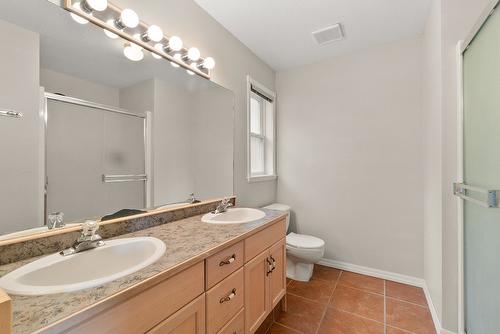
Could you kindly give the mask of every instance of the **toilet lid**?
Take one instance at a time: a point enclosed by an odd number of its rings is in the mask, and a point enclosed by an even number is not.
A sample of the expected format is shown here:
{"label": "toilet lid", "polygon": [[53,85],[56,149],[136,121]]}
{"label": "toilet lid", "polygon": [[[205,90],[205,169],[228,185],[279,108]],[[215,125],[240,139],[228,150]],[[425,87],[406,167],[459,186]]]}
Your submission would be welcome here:
{"label": "toilet lid", "polygon": [[289,246],[299,248],[320,248],[324,246],[325,242],[321,239],[313,236],[298,234],[292,232],[286,236],[286,244]]}

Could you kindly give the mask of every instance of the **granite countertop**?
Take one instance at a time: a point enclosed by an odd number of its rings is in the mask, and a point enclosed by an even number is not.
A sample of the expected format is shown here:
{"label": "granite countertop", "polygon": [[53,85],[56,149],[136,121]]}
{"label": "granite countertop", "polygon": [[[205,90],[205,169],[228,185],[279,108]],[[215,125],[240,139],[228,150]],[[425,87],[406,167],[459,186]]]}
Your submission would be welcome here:
{"label": "granite countertop", "polygon": [[[119,293],[124,290],[138,285],[161,274],[163,279],[178,272],[182,264],[182,269],[198,262],[213,254],[221,249],[246,237],[260,230],[263,226],[284,216],[284,212],[262,209],[267,215],[262,219],[251,223],[222,225],[218,224],[209,224],[201,222],[201,215],[192,217],[131,233],[121,235],[113,239],[144,236],[156,237],[166,243],[166,252],[160,259],[153,264],[137,272],[97,287],[73,292],[39,296],[20,296],[12,295],[13,317],[13,333],[29,333],[37,331],[92,305]],[[0,266],[0,277],[15,269],[35,260],[41,257],[37,257],[26,260]]]}

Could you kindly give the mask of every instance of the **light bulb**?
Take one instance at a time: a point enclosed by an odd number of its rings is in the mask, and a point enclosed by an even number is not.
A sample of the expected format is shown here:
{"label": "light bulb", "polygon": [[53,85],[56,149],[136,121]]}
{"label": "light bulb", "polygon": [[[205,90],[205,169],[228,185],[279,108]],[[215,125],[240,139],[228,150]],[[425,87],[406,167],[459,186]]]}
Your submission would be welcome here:
{"label": "light bulb", "polygon": [[186,70],[186,72],[190,75],[194,75],[195,73],[194,72],[190,70]]}
{"label": "light bulb", "polygon": [[[178,54],[175,54],[173,58],[179,61],[182,61],[182,57],[181,54],[177,53]],[[180,65],[174,62],[171,62],[171,65],[176,68],[180,67]]]}
{"label": "light bulb", "polygon": [[[70,13],[70,15],[74,21],[75,21],[80,24],[86,24],[89,22],[88,20],[81,17],[80,16],[73,13]],[[71,6],[75,9],[79,11],[82,11],[81,5],[78,1],[78,3],[75,3]]]}
{"label": "light bulb", "polygon": [[139,18],[135,11],[131,9],[124,9],[121,14],[120,16],[120,20],[122,24],[126,27],[131,28],[135,28],[138,26],[139,22]]}
{"label": "light bulb", "polygon": [[[115,39],[119,37],[118,35],[106,29],[103,29],[106,36],[112,39]],[[109,20],[105,23],[110,26],[113,27],[114,25],[114,20]]]}
{"label": "light bulb", "polygon": [[215,66],[215,61],[212,57],[208,57],[204,59],[203,63],[203,67],[210,70],[214,68]]}
{"label": "light bulb", "polygon": [[169,43],[168,47],[173,51],[179,51],[181,50],[183,46],[183,42],[181,38],[177,36],[173,36],[169,39]]}
{"label": "light bulb", "polygon": [[103,11],[107,9],[108,4],[107,0],[84,0],[82,3],[83,7],[81,7],[85,10],[90,12],[94,10],[97,11]]}
{"label": "light bulb", "polygon": [[162,30],[159,26],[155,25],[152,25],[148,27],[146,35],[147,35],[148,39],[149,39],[155,42],[159,42],[163,39],[164,35]]}
{"label": "light bulb", "polygon": [[[155,44],[154,48],[159,51],[164,52],[164,48],[163,44],[159,43]],[[156,59],[162,59],[162,56],[159,55],[155,53],[152,53],[152,56]]]}
{"label": "light bulb", "polygon": [[143,59],[144,57],[144,52],[143,54],[142,48],[134,44],[126,43],[123,52],[124,54],[129,60],[134,61],[139,61]]}
{"label": "light bulb", "polygon": [[189,59],[193,61],[197,61],[200,57],[200,52],[197,48],[193,47],[192,47],[188,50],[188,54],[187,55]]}

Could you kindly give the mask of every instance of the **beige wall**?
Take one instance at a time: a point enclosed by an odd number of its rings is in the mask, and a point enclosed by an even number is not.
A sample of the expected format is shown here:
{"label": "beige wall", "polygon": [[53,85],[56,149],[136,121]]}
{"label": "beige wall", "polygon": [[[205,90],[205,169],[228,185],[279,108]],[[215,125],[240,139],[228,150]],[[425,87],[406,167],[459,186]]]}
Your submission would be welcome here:
{"label": "beige wall", "polygon": [[190,46],[197,46],[203,54],[213,56],[218,64],[213,72],[213,81],[235,92],[235,127],[234,166],[234,188],[239,204],[253,206],[263,205],[274,201],[276,196],[276,182],[272,181],[248,184],[246,177],[246,75],[250,74],[253,78],[274,90],[275,78],[275,72],[257,57],[245,46],[191,0],[152,0],[146,1],[118,0],[116,3],[122,6],[129,6],[138,12],[140,16],[144,21],[157,24],[164,28],[167,34],[177,34]]}
{"label": "beige wall", "polygon": [[277,73],[277,91],[279,99],[278,132],[278,201],[291,205],[294,213],[292,225],[298,232],[319,236],[326,241],[326,258],[417,277],[423,277],[423,225],[422,180],[421,41],[414,39],[384,45],[312,65]]}
{"label": "beige wall", "polygon": [[58,93],[73,97],[103,104],[115,107],[119,105],[119,90],[116,88],[96,83],[63,73],[47,69],[41,69],[40,74],[40,85],[44,88],[46,92],[53,93]]}
{"label": "beige wall", "polygon": [[0,234],[17,231],[43,225],[43,180],[40,168],[42,164],[39,148],[41,137],[41,125],[39,114],[39,35],[0,20],[0,44],[2,48],[0,55],[0,71],[1,75],[0,86],[0,108],[22,112],[25,116],[19,119],[0,117],[0,150],[2,154],[0,166],[0,174],[2,178],[2,183],[0,187],[0,209],[3,213],[0,224]]}
{"label": "beige wall", "polygon": [[442,103],[442,68],[441,64],[442,50],[441,39],[442,35],[441,10],[441,0],[434,0],[432,4],[425,30],[423,41],[423,91],[423,138],[424,206],[424,277],[435,308],[438,316],[441,320],[442,314],[442,184],[442,162],[441,158],[442,152],[441,139],[442,117],[441,113]]}

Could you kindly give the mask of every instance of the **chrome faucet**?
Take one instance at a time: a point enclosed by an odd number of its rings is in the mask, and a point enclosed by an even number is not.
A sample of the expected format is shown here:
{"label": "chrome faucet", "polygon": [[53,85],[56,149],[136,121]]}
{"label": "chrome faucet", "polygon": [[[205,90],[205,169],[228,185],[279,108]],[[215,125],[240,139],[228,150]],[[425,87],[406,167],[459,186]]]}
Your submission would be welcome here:
{"label": "chrome faucet", "polygon": [[233,206],[233,204],[231,203],[229,198],[225,197],[218,205],[214,211],[212,211],[213,214],[217,214],[227,212],[227,210],[228,208]]}
{"label": "chrome faucet", "polygon": [[104,241],[103,241],[101,236],[96,233],[99,228],[99,224],[95,221],[87,221],[82,224],[82,232],[80,236],[77,240],[71,247],[60,252],[61,255],[65,256],[75,254],[87,250],[96,248],[104,245]]}

